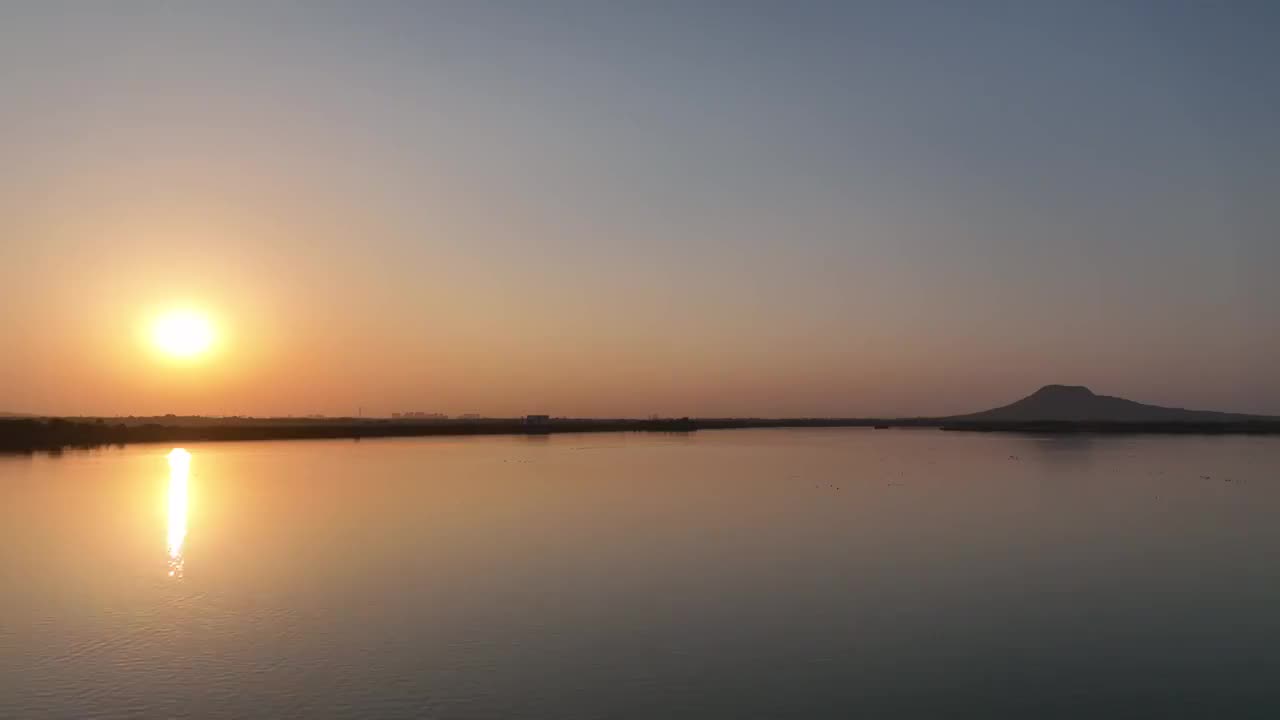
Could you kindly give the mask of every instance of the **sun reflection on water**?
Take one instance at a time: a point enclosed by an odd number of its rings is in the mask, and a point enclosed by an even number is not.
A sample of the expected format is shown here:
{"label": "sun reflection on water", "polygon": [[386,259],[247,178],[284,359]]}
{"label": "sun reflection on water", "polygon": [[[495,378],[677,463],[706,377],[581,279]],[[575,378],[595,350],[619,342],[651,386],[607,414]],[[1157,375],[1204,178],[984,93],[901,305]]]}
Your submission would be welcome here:
{"label": "sun reflection on water", "polygon": [[168,565],[168,573],[169,577],[182,578],[184,565],[183,548],[187,532],[189,497],[189,475],[191,454],[183,448],[174,448],[169,454],[170,477],[168,491],[167,533]]}

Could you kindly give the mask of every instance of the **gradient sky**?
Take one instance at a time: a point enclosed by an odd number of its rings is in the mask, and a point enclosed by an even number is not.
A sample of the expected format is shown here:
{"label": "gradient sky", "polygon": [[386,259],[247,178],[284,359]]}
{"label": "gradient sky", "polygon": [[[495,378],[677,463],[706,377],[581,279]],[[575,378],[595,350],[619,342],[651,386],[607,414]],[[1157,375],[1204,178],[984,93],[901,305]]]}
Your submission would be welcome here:
{"label": "gradient sky", "polygon": [[[31,1],[0,7],[0,409],[71,414],[350,414],[416,410],[503,415],[906,415],[971,411],[1011,401],[1048,382],[1074,383],[1152,403],[1280,414],[1280,4],[1247,2],[739,3],[656,2],[66,3]],[[157,310],[183,304],[206,309],[219,325],[217,352],[198,364],[164,363],[139,337]]]}

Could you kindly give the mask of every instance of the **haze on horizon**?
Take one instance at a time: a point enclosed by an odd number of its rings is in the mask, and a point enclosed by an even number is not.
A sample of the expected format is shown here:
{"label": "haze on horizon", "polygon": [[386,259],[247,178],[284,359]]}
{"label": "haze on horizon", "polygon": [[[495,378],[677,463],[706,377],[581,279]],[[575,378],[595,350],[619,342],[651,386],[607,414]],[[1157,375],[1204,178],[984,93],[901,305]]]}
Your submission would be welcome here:
{"label": "haze on horizon", "polygon": [[[69,414],[383,414],[400,409],[500,415],[897,416],[967,413],[1013,401],[1047,383],[1079,384],[1144,403],[1280,415],[1280,239],[1279,7],[1273,3],[1090,2],[941,5],[920,3],[582,3],[21,3],[0,9],[0,410]],[[207,356],[187,363],[157,356],[144,337],[156,313],[188,306],[209,313],[218,335]]]}

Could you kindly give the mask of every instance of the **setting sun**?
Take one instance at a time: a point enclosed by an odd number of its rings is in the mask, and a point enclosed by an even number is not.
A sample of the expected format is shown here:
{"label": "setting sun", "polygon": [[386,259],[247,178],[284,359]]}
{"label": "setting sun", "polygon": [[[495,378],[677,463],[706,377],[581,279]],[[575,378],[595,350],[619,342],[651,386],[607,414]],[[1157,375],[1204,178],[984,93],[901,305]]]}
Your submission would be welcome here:
{"label": "setting sun", "polygon": [[181,358],[193,357],[206,352],[213,343],[214,333],[212,325],[205,315],[191,310],[175,310],[162,315],[156,320],[153,330],[153,341],[162,352],[170,356]]}

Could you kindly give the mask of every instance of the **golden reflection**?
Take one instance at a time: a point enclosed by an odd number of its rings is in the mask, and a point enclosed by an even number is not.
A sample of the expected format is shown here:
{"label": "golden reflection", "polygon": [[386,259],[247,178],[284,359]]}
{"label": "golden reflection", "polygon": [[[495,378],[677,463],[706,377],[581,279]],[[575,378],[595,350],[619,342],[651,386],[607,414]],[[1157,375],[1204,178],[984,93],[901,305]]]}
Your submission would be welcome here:
{"label": "golden reflection", "polygon": [[187,532],[189,497],[189,475],[191,454],[183,448],[174,448],[168,455],[170,470],[167,522],[168,573],[169,577],[182,578],[184,565],[183,547]]}

